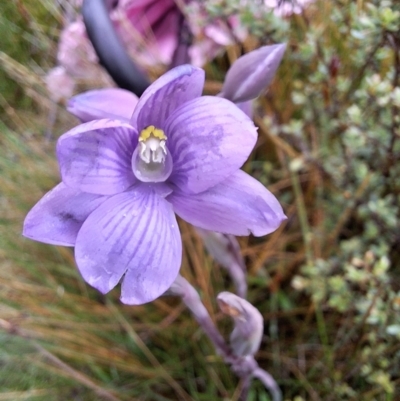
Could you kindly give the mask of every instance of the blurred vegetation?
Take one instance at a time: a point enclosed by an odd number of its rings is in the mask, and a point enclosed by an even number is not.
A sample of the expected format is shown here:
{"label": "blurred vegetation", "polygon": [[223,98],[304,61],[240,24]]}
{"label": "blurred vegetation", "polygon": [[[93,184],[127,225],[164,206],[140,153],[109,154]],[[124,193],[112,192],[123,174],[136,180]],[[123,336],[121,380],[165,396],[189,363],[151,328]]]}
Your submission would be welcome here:
{"label": "blurred vegetation", "polygon": [[[259,128],[259,143],[245,169],[264,183],[282,202],[289,219],[274,233],[265,238],[240,238],[249,273],[249,299],[265,316],[265,337],[256,360],[278,380],[287,401],[317,400],[395,400],[400,398],[400,225],[400,4],[396,1],[355,0],[315,1],[304,13],[284,19],[257,11],[257,2],[211,0],[209,4],[210,17],[226,17],[231,9],[239,10],[252,36],[244,45],[230,46],[226,54],[207,66],[207,90],[215,93],[229,64],[242,53],[262,44],[285,41],[288,45],[284,60],[269,92],[255,104],[255,121]],[[85,285],[75,268],[71,249],[38,244],[20,237],[24,214],[59,180],[54,151],[55,138],[77,122],[49,99],[42,81],[46,70],[54,64],[57,37],[63,11],[50,0],[11,1],[0,4],[0,150],[0,400],[237,400],[239,382],[215,354],[213,348],[178,299],[164,298],[140,307],[125,307],[118,302],[118,289],[105,297]],[[181,222],[185,250],[182,273],[201,293],[204,303],[223,332],[228,336],[230,324],[216,311],[215,296],[230,284],[224,272],[204,253],[201,242],[191,227]],[[254,382],[248,400],[269,400],[260,383]]]}

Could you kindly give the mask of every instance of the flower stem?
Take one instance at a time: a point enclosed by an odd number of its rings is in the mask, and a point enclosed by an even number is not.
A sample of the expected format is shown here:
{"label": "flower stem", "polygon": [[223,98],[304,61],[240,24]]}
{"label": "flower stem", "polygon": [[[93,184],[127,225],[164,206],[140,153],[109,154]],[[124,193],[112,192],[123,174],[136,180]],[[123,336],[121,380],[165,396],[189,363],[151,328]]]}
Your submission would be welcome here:
{"label": "flower stem", "polygon": [[242,401],[247,399],[248,388],[250,387],[251,380],[254,376],[259,379],[270,393],[272,397],[273,401],[281,401],[282,397],[281,392],[276,382],[269,373],[260,368],[252,355],[241,357],[234,355],[231,348],[226,343],[224,339],[217,329],[208,312],[201,300],[197,290],[182,276],[178,275],[174,283],[168,291],[168,295],[174,295],[179,296],[191,312],[205,333],[209,338],[215,347],[217,354],[221,356],[227,364],[231,365],[231,369],[238,377],[242,378],[245,385],[242,394],[244,398],[240,397]]}
{"label": "flower stem", "polygon": [[261,368],[257,367],[253,372],[253,377],[254,377],[260,380],[263,384],[265,388],[267,388],[272,396],[273,401],[279,401],[282,399],[282,395],[281,391],[273,377],[267,372]]}
{"label": "flower stem", "polygon": [[311,245],[312,234],[310,228],[308,220],[307,212],[304,199],[303,194],[300,183],[299,178],[296,172],[290,169],[290,173],[291,179],[296,201],[296,205],[302,233],[304,243],[306,259],[308,265],[313,265],[314,257]]}
{"label": "flower stem", "polygon": [[192,313],[194,317],[214,345],[216,352],[224,358],[231,359],[231,351],[224,339],[218,331],[213,322],[207,310],[202,302],[198,293],[194,287],[184,278],[179,275],[178,276],[174,283],[170,288],[169,292],[180,297],[185,304]]}

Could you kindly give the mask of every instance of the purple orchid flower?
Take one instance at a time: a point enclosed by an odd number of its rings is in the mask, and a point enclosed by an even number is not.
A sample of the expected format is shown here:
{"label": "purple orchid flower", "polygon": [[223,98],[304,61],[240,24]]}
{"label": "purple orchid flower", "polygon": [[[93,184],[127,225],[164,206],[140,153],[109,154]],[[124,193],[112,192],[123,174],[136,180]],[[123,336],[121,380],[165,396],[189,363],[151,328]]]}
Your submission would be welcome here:
{"label": "purple orchid flower", "polygon": [[204,70],[188,65],[183,65],[171,70],[154,82],[140,98],[129,121],[107,119],[95,120],[80,125],[60,137],[56,148],[62,182],[40,200],[26,217],[23,234],[29,238],[54,245],[75,246],[76,263],[84,279],[91,285],[106,294],[122,280],[121,301],[127,304],[142,304],[153,300],[165,292],[177,277],[181,264],[182,242],[174,212],[188,222],[204,229],[237,235],[265,235],[275,230],[285,218],[282,208],[275,197],[259,182],[240,170],[254,146],[257,138],[256,128],[250,119],[230,101],[221,98],[201,95],[204,83]]}
{"label": "purple orchid flower", "polygon": [[[223,97],[234,102],[245,114],[252,118],[252,101],[262,93],[269,85],[273,78],[285,51],[286,44],[278,44],[265,46],[246,54],[238,59],[231,67],[228,72],[221,92],[217,96]],[[67,104],[68,111],[84,122],[99,118],[114,118],[117,114],[119,119],[130,121],[131,113],[137,102],[135,95],[121,89],[104,89],[87,92],[73,97]],[[240,254],[240,247],[236,239],[233,235],[217,233],[209,230],[202,230],[197,227],[197,231],[202,238],[205,246],[209,253],[221,266],[227,270],[235,284],[237,293],[241,298],[246,298],[247,287],[243,257]]]}

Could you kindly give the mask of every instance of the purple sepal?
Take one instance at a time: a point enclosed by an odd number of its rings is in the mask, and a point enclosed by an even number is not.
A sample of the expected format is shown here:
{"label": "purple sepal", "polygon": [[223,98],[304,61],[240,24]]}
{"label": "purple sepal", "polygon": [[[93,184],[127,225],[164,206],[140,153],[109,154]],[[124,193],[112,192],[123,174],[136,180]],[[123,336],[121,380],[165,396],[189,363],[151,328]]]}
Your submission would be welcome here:
{"label": "purple sepal", "polygon": [[136,182],[131,165],[131,158],[137,142],[137,131],[127,123],[117,120],[105,120],[95,120],[78,126],[61,136],[57,144],[57,153],[62,179],[67,186],[86,192],[102,195],[111,195],[122,192],[130,187]]}
{"label": "purple sepal", "polygon": [[84,193],[60,183],[43,197],[30,211],[25,219],[23,230],[23,235],[28,238],[49,244],[67,246],[74,246],[79,231],[83,223],[89,215],[93,211],[109,197],[91,194]]}
{"label": "purple sepal", "polygon": [[208,230],[241,236],[252,234],[256,236],[262,236],[275,231],[286,217],[276,197],[259,182],[244,172],[239,170],[224,181],[202,193],[189,195],[175,190],[167,199],[172,203],[175,211],[180,217],[197,227]]}
{"label": "purple sepal", "polygon": [[123,121],[129,122],[138,101],[138,97],[133,93],[123,89],[113,88],[104,88],[106,89],[91,90],[75,96],[70,99],[67,104],[67,110],[83,122],[86,122],[98,119],[119,119]]}

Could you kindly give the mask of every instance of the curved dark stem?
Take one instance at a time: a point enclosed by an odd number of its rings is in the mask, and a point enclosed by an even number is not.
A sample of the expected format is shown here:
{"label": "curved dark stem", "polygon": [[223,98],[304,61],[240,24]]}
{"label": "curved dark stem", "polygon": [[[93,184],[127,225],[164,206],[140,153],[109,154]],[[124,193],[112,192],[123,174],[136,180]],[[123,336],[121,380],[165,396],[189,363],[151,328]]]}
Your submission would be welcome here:
{"label": "curved dark stem", "polygon": [[134,92],[137,96],[141,96],[144,90],[151,84],[146,76],[134,63],[127,54],[127,53],[113,26],[109,16],[109,10],[116,5],[117,1],[103,0],[83,0],[82,13],[87,32],[101,63],[119,87]]}

